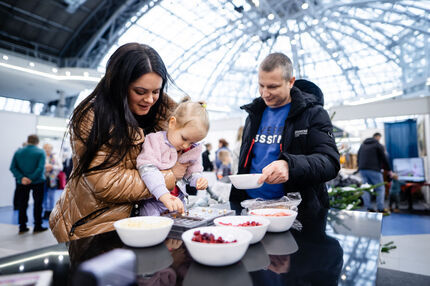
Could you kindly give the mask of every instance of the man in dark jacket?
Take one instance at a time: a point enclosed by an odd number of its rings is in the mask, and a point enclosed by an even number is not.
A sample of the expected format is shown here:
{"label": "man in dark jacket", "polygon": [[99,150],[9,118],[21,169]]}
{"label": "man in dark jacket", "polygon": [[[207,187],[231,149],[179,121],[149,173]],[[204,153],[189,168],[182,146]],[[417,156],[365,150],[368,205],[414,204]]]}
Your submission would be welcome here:
{"label": "man in dark jacket", "polygon": [[27,141],[27,145],[15,152],[10,166],[10,170],[13,174],[16,180],[17,186],[17,191],[20,195],[19,210],[19,233],[23,233],[29,230],[26,225],[27,221],[27,210],[30,190],[33,190],[34,210],[34,222],[35,226],[33,230],[35,232],[39,232],[47,230],[47,228],[42,226],[42,205],[44,193],[45,175],[44,176],[46,155],[43,149],[37,147],[39,140],[38,135],[29,135]]}
{"label": "man in dark jacket", "polygon": [[292,74],[292,64],[290,59],[282,53],[274,53],[266,57],[259,68],[259,91],[262,97],[255,99],[251,104],[240,107],[249,113],[244,128],[240,153],[238,174],[262,173],[260,181],[265,183],[259,189],[243,190],[232,188],[230,196],[231,207],[239,212],[241,208],[240,202],[246,199],[260,197],[264,199],[277,199],[289,192],[300,192],[303,200],[299,206],[298,219],[304,224],[320,217],[329,207],[329,200],[326,188],[325,182],[335,178],[340,168],[339,155],[332,132],[332,126],[329,116],[315,96],[304,92],[294,86],[295,78]]}
{"label": "man in dark jacket", "polygon": [[[375,133],[372,138],[365,139],[359,149],[357,158],[358,168],[364,183],[368,183],[372,185],[378,184],[384,182],[381,170],[382,169],[389,171],[391,170],[384,148],[379,142],[381,135],[380,133]],[[376,188],[375,187],[376,196],[376,203],[379,212],[388,212],[388,210],[384,208],[385,190],[384,184]],[[370,211],[376,211],[371,207],[370,193],[365,191],[362,196],[364,206]]]}

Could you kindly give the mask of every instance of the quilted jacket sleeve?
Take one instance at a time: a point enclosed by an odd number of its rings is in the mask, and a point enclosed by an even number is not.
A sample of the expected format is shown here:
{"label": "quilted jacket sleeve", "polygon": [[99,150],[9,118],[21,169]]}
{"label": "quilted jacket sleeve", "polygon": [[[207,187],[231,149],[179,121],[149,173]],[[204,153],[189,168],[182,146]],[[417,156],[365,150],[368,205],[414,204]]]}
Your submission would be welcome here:
{"label": "quilted jacket sleeve", "polygon": [[339,155],[332,130],[332,126],[328,113],[322,108],[317,107],[313,110],[310,119],[310,123],[307,140],[309,148],[306,155],[296,155],[285,152],[281,153],[280,158],[286,160],[289,166],[289,176],[291,182],[302,185],[311,185],[325,182],[335,178],[340,168],[339,159]]}
{"label": "quilted jacket sleeve", "polygon": [[[94,191],[94,196],[99,199],[104,201],[118,203],[138,201],[147,198],[151,195],[141,178],[139,172],[134,168],[127,168],[123,162],[122,162],[116,166],[106,170],[85,175],[85,183],[89,185],[90,189]],[[170,170],[162,171],[168,189],[173,189],[175,182],[175,178],[173,174]],[[104,157],[108,154],[102,150],[97,153],[97,155],[91,164],[98,164],[103,161]]]}
{"label": "quilted jacket sleeve", "polygon": [[[83,175],[82,182],[93,192],[94,196],[100,200],[113,203],[135,202],[150,197],[151,195],[141,178],[136,166],[136,159],[140,149],[141,142],[136,142],[136,145],[130,146],[130,150],[124,159],[120,163],[115,166],[105,170],[88,173]],[[104,160],[111,152],[107,147],[103,146],[96,154],[89,168],[101,164]],[[162,171],[167,188],[170,190],[174,188],[176,181],[174,174],[170,170]],[[82,155],[85,148],[84,144],[81,140],[74,138],[72,145],[78,157]],[[92,114],[89,115],[81,126],[81,133],[85,138],[89,133],[89,124],[92,120]]]}

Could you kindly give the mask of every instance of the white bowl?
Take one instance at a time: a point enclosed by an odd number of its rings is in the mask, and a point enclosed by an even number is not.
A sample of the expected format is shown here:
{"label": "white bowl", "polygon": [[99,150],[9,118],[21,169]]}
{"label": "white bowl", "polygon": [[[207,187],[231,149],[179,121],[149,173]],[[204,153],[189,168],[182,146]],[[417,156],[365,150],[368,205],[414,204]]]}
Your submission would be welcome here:
{"label": "white bowl", "polygon": [[277,233],[269,233],[265,236],[261,242],[263,244],[264,248],[269,255],[286,255],[294,253],[298,250],[298,246],[292,234],[288,231],[289,232]]}
{"label": "white bowl", "polygon": [[[225,224],[231,224],[231,226],[240,228],[249,231],[253,236],[250,242],[252,244],[259,242],[264,236],[270,224],[269,220],[263,217],[251,216],[225,216],[214,219],[214,224],[217,226],[229,226]],[[239,224],[248,222],[252,222],[253,221],[263,224],[259,226],[248,226],[250,227],[236,226]]]}
{"label": "white bowl", "polygon": [[[182,238],[189,253],[194,260],[202,264],[210,266],[223,266],[232,264],[242,259],[247,249],[252,238],[252,234],[245,230],[234,227],[223,227],[212,226],[208,227],[201,227],[188,230],[182,234]],[[213,243],[204,243],[192,241],[195,231],[199,231],[202,233],[209,233],[214,234],[215,238],[221,237],[226,241],[230,241],[237,240],[237,242],[231,243],[211,244]]]}
{"label": "white bowl", "polygon": [[173,224],[173,220],[169,218],[165,217],[155,216],[141,216],[137,217],[133,217],[120,220],[115,222],[114,226],[120,238],[123,243],[129,246],[136,247],[146,247],[156,245],[164,241],[170,231]]}
{"label": "white bowl", "polygon": [[[287,231],[292,225],[297,215],[297,212],[288,209],[270,208],[264,209],[254,209],[249,211],[250,215],[258,216],[262,216],[270,220],[270,224],[267,230],[269,232],[280,232]],[[286,213],[286,216],[270,216],[281,212]]]}
{"label": "white bowl", "polygon": [[259,174],[250,174],[230,175],[229,177],[231,181],[235,188],[240,189],[253,189],[261,187],[264,183],[259,184],[257,183],[262,174],[261,173]]}

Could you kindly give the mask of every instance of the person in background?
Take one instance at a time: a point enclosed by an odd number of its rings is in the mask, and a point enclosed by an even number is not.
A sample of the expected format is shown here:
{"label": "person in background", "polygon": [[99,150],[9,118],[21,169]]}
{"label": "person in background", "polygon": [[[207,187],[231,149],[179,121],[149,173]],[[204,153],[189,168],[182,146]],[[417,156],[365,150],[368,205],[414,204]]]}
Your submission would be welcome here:
{"label": "person in background", "polygon": [[[362,176],[363,182],[372,185],[383,184],[375,188],[376,198],[376,203],[378,212],[389,213],[389,210],[384,207],[385,195],[385,190],[383,176],[381,172],[381,169],[388,171],[391,176],[391,169],[385,151],[385,149],[379,142],[382,136],[378,131],[370,138],[365,139],[358,150],[357,159],[358,169],[361,176]],[[362,197],[364,206],[368,211],[375,212],[375,210],[372,206],[370,192],[364,191]]]}
{"label": "person in background", "polygon": [[230,152],[230,149],[228,147],[229,143],[223,138],[221,138],[220,140],[219,138],[219,143],[218,148],[215,153],[215,169],[218,170],[220,168],[221,164],[221,160],[219,158],[218,154],[221,150],[225,150],[229,152]]}
{"label": "person in background", "polygon": [[230,181],[228,177],[228,176],[232,174],[231,167],[231,156],[229,151],[225,150],[221,150],[218,154],[219,160],[221,161],[221,165],[220,166],[217,170],[217,179],[223,182],[229,183]]}
{"label": "person in background", "polygon": [[214,169],[213,163],[210,159],[210,151],[212,150],[212,146],[210,143],[206,143],[205,146],[206,150],[202,153],[202,157],[203,171],[212,172]]}
{"label": "person in background", "polygon": [[232,152],[232,174],[237,174],[238,170],[239,159],[240,149],[242,141],[243,131],[244,126],[240,126],[237,132],[236,141],[236,143],[235,147]]}
{"label": "person in background", "polygon": [[[68,182],[50,217],[50,228],[57,241],[64,242],[114,230],[113,223],[118,220],[139,214],[139,202],[152,196],[142,180],[136,167],[136,159],[141,150],[146,134],[164,130],[172,112],[176,107],[176,103],[165,94],[165,88],[170,77],[160,56],[151,46],[137,43],[128,43],[119,47],[111,56],[108,61],[105,74],[91,94],[80,103],[73,113],[69,129],[74,167]],[[161,171],[167,188],[172,191],[177,180],[182,179],[188,165],[177,163],[169,170]]]}
{"label": "person in background", "polygon": [[73,163],[72,158],[70,155],[68,158],[67,156],[63,162],[63,172],[65,173],[66,177],[66,183],[69,180],[71,173],[73,169]]}
{"label": "person in background", "polygon": [[55,192],[58,186],[58,174],[63,168],[61,163],[56,155],[53,151],[53,147],[51,143],[46,143],[42,146],[46,154],[45,170],[46,184],[45,182],[44,195],[43,206],[44,212],[43,219],[49,219],[50,214],[55,204]]}
{"label": "person in background", "polygon": [[401,186],[405,184],[404,182],[399,180],[398,174],[393,172],[392,175],[392,179],[390,188],[389,199],[389,203],[390,211],[397,213],[400,212],[399,207],[400,202],[400,198]]}
{"label": "person in background", "polygon": [[142,151],[137,158],[137,167],[142,179],[150,192],[154,197],[143,201],[140,210],[140,215],[149,216],[157,216],[167,211],[182,213],[184,212],[184,199],[186,195],[186,188],[180,189],[177,185],[172,192],[168,190],[163,180],[163,176],[160,170],[170,169],[177,161],[188,165],[184,178],[187,183],[198,190],[203,190],[207,188],[208,182],[206,178],[202,177],[202,173],[203,169],[201,160],[202,146],[197,143],[205,138],[209,129],[209,120],[206,108],[206,103],[202,102],[191,102],[189,97],[185,97],[178,106],[168,121],[168,126],[167,131],[161,131],[147,135],[142,147]]}
{"label": "person in background", "polygon": [[27,141],[27,145],[21,148],[15,152],[10,166],[10,170],[13,174],[17,183],[17,191],[19,194],[19,233],[30,231],[26,224],[28,220],[27,215],[28,202],[30,190],[32,190],[34,205],[33,213],[34,219],[34,227],[33,232],[40,232],[48,229],[42,226],[42,206],[44,191],[45,178],[44,174],[46,157],[45,152],[40,148],[36,146],[39,144],[39,139],[37,135],[29,135]]}
{"label": "person in background", "polygon": [[258,78],[260,97],[253,100],[253,102],[240,108],[249,113],[244,126],[239,159],[239,167],[238,174],[262,173],[258,183],[264,183],[260,188],[249,190],[238,190],[233,185],[230,194],[230,207],[240,214],[241,208],[240,202],[249,198],[278,199],[290,192],[300,192],[302,200],[299,206],[297,219],[302,223],[304,228],[324,214],[329,207],[329,199],[325,182],[335,178],[340,168],[338,152],[329,115],[324,109],[321,102],[312,94],[306,93],[294,86],[293,66],[291,60],[285,55],[281,53],[272,53],[267,56],[259,66]]}
{"label": "person in background", "polygon": [[[18,184],[16,181],[15,188],[13,199],[13,207],[14,211],[19,210],[19,202],[21,201],[20,194],[17,190],[18,190]],[[23,142],[22,145],[22,147],[25,147],[27,144],[27,142]]]}

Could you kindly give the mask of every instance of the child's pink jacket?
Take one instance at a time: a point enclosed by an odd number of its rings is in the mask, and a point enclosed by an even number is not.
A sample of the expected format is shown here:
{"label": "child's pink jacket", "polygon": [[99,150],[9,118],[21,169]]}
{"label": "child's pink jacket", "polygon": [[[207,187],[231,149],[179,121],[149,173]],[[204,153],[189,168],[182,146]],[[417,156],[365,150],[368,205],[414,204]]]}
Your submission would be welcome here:
{"label": "child's pink jacket", "polygon": [[195,187],[196,181],[200,177],[203,170],[201,159],[202,148],[201,144],[195,145],[194,147],[178,156],[176,149],[168,142],[165,130],[154,133],[151,133],[145,136],[145,139],[141,153],[137,156],[137,168],[150,192],[158,199],[162,195],[168,191],[164,183],[164,178],[159,170],[164,170],[172,168],[178,160],[181,163],[192,163],[187,169],[184,178],[190,181],[190,185]]}

